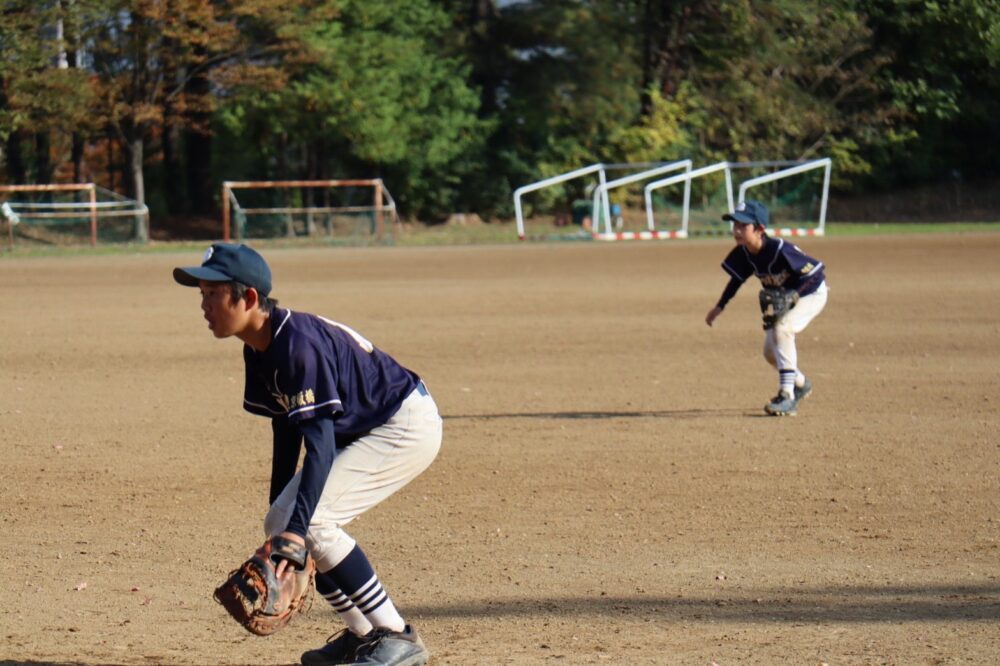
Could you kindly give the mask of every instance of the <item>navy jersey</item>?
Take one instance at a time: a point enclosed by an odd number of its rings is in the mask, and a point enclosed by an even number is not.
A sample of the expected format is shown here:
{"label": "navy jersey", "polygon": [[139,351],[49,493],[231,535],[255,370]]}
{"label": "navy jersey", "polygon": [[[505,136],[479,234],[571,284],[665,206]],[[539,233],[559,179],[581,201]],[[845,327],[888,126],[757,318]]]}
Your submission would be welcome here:
{"label": "navy jersey", "polygon": [[246,372],[244,408],[254,414],[273,417],[284,416],[294,425],[319,416],[332,416],[339,444],[346,443],[383,424],[396,412],[402,402],[417,386],[419,378],[349,327],[315,315],[276,308],[271,314],[272,340],[266,351],[258,352],[248,346],[243,347]]}
{"label": "navy jersey", "polygon": [[271,417],[274,437],[270,497],[271,503],[294,475],[303,440],[306,450],[295,506],[286,530],[304,537],[335,458],[336,451],[373,429],[386,423],[421,380],[417,375],[402,366],[349,327],[315,315],[276,308],[271,314],[271,341],[266,351],[258,352],[248,345],[244,346],[246,377],[244,408],[251,413]]}
{"label": "navy jersey", "polygon": [[756,274],[764,287],[778,287],[796,290],[800,296],[806,296],[816,291],[825,280],[824,263],[807,255],[797,246],[782,239],[767,236],[761,250],[756,255],[752,254],[743,246],[738,245],[730,252],[722,263],[722,268],[732,277],[718,305],[722,308],[745,281]]}

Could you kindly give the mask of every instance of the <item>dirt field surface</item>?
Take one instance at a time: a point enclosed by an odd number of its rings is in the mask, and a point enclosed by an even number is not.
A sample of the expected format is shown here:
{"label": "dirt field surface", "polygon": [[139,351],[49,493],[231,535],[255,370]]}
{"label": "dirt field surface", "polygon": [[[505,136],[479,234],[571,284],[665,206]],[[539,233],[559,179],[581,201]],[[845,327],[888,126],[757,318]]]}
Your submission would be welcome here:
{"label": "dirt field surface", "polygon": [[[831,290],[827,308],[799,338],[799,362],[816,387],[795,418],[766,418],[761,409],[776,390],[776,375],[763,359],[755,281],[744,288],[711,329],[703,321],[727,280],[719,265],[732,243],[722,240],[621,244],[590,243],[478,247],[267,250],[281,305],[322,314],[353,326],[425,378],[446,419],[443,450],[428,472],[348,528],[367,551],[400,610],[422,632],[435,664],[1000,664],[1000,233],[971,235],[804,239],[802,248],[826,262]],[[262,539],[271,449],[269,422],[243,412],[241,343],[212,338],[200,313],[197,292],[173,284],[171,268],[200,263],[200,252],[165,254],[0,259],[0,455],[0,514],[5,552],[0,651],[1,664],[290,664],[341,627],[320,597],[310,613],[270,639],[254,637],[233,624],[210,592]]]}

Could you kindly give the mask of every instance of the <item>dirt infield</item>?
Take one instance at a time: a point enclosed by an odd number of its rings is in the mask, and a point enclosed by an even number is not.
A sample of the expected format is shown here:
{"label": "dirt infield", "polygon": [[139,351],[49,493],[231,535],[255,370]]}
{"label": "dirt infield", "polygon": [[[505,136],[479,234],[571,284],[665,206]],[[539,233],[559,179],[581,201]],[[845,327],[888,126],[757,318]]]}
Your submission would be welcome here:
{"label": "dirt infield", "polygon": [[[420,629],[438,664],[993,664],[1000,656],[1000,233],[974,235],[807,239],[803,249],[827,262],[831,294],[827,309],[800,338],[800,358],[816,389],[795,419],[764,418],[761,410],[777,380],[763,360],[754,286],[741,292],[711,330],[702,321],[727,280],[718,265],[730,245],[724,240],[605,245],[593,243],[486,247],[272,250],[276,295],[285,306],[317,312],[352,325],[425,378],[445,417],[445,442],[439,459],[420,479],[351,526],[402,611]],[[211,590],[261,539],[269,470],[269,423],[241,411],[242,365],[239,342],[213,340],[199,312],[196,292],[173,285],[169,269],[201,260],[189,253],[0,260],[0,294],[5,305],[0,336],[0,511],[6,553],[0,664],[289,664],[340,627],[320,598],[309,615],[270,639],[254,638],[233,624],[211,598]]]}

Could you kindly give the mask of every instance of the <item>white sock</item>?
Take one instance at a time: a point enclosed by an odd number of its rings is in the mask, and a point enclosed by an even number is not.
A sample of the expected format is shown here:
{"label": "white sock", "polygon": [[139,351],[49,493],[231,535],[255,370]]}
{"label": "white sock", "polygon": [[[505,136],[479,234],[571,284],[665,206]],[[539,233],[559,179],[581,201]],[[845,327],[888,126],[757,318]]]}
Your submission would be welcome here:
{"label": "white sock", "polygon": [[791,397],[794,395],[794,389],[797,370],[791,369],[786,370],[779,370],[779,391],[786,396]]}
{"label": "white sock", "polygon": [[351,597],[354,604],[373,626],[381,628],[387,628],[393,631],[402,632],[405,628],[405,622],[383,588],[377,577],[373,576],[364,587]]}
{"label": "white sock", "polygon": [[318,572],[316,578],[316,586],[319,593],[332,607],[336,611],[350,631],[359,636],[364,636],[372,630],[373,626],[365,616],[340,589],[334,577],[328,572]]}

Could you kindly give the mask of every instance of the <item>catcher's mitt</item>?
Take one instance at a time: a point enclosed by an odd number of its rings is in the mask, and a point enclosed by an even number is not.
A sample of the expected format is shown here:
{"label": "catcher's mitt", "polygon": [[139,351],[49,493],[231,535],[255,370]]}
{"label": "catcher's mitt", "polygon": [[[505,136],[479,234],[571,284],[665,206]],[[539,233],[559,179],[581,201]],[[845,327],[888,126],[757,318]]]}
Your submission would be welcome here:
{"label": "catcher's mitt", "polygon": [[[311,606],[315,577],[315,565],[306,548],[290,540],[280,537],[273,537],[265,542],[240,568],[231,572],[227,580],[215,590],[214,597],[236,621],[252,633],[259,635],[270,635],[282,628],[298,613],[307,611]],[[277,565],[282,559],[288,560],[287,568],[293,574],[280,581],[276,575]]]}
{"label": "catcher's mitt", "polygon": [[799,297],[798,293],[793,289],[775,288],[763,288],[759,294],[759,301],[762,317],[764,330],[771,329],[790,310],[795,307]]}

